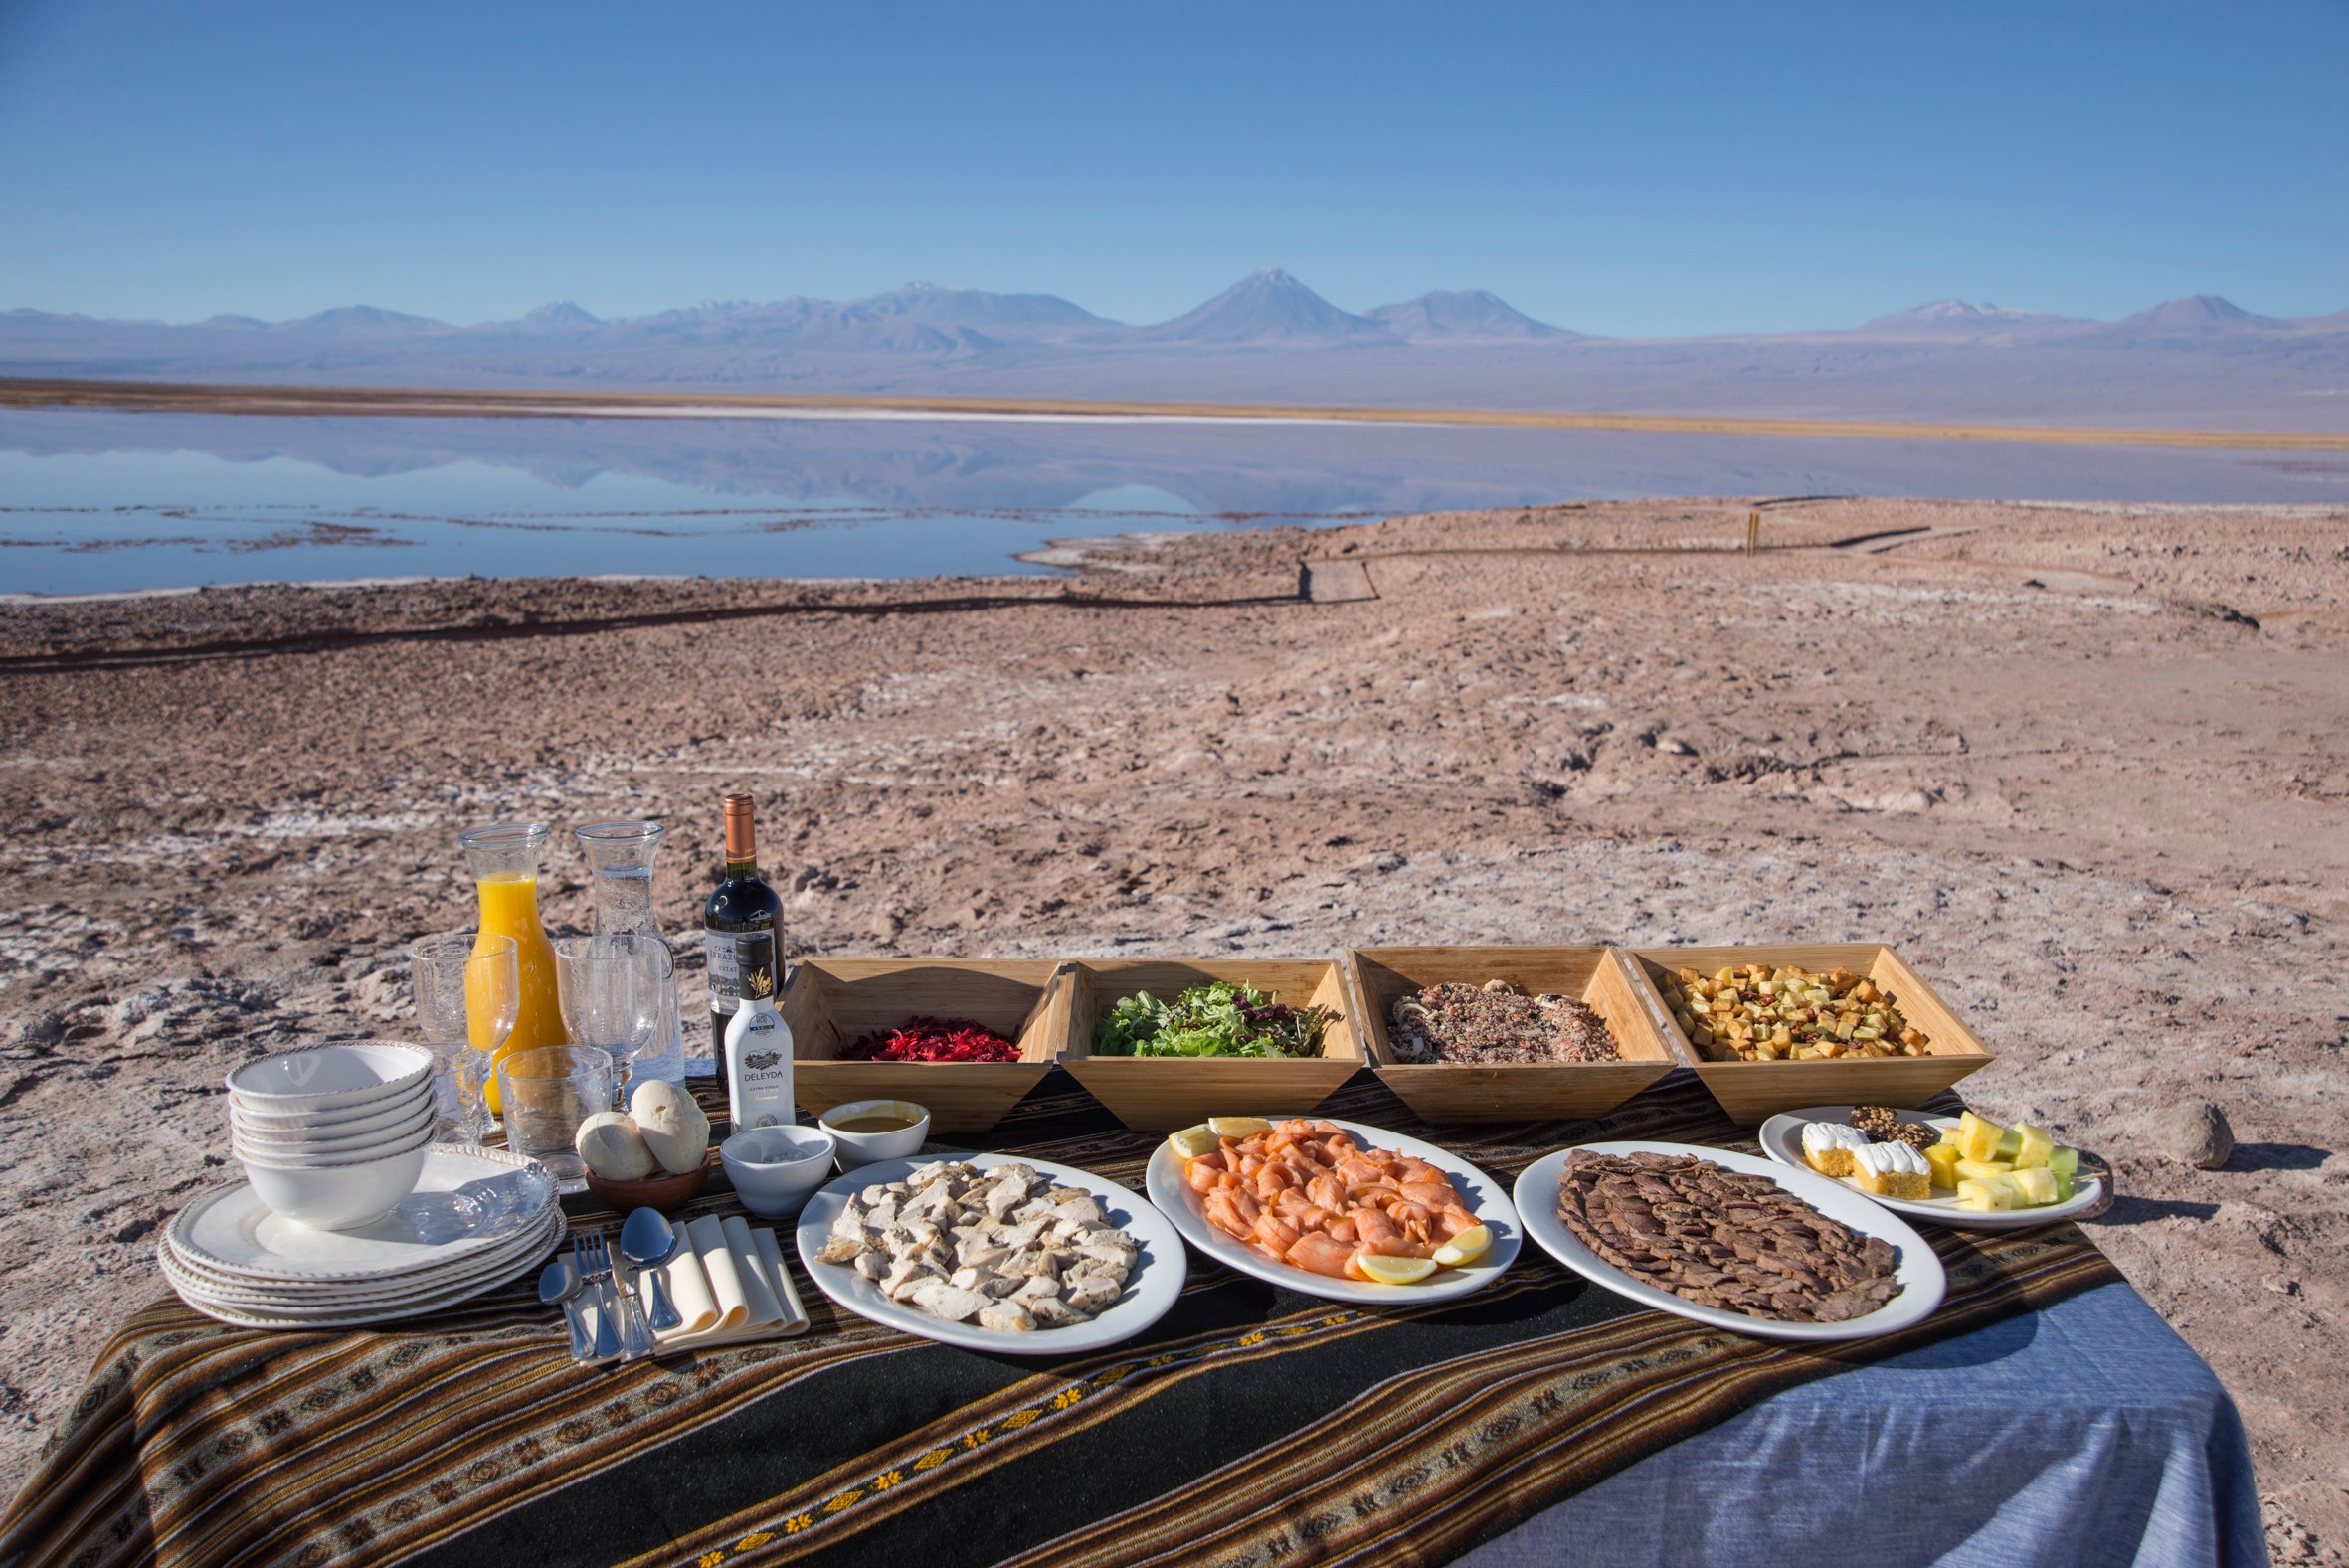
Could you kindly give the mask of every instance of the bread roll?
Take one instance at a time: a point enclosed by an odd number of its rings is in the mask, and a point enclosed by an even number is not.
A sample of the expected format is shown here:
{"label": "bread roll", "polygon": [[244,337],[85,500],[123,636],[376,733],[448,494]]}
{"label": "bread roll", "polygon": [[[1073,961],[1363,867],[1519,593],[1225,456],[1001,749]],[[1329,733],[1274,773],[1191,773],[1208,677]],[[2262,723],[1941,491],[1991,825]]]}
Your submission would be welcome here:
{"label": "bread roll", "polygon": [[683,1086],[651,1078],[638,1085],[631,1096],[631,1113],[639,1133],[662,1168],[671,1174],[683,1174],[701,1166],[707,1160],[710,1121]]}

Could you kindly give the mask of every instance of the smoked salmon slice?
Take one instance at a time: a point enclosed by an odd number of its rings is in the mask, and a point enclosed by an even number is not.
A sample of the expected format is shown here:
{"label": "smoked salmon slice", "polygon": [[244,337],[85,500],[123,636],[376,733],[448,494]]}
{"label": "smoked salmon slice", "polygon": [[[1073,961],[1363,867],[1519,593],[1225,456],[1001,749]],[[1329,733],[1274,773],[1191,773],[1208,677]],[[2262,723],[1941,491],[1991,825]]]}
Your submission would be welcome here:
{"label": "smoked salmon slice", "polygon": [[1271,1258],[1325,1277],[1368,1280],[1357,1261],[1363,1256],[1428,1257],[1447,1241],[1479,1224],[1448,1178],[1426,1161],[1391,1150],[1365,1150],[1335,1124],[1295,1119],[1242,1138],[1222,1137],[1219,1148],[1187,1162],[1185,1182],[1201,1196],[1202,1215],[1217,1229]]}

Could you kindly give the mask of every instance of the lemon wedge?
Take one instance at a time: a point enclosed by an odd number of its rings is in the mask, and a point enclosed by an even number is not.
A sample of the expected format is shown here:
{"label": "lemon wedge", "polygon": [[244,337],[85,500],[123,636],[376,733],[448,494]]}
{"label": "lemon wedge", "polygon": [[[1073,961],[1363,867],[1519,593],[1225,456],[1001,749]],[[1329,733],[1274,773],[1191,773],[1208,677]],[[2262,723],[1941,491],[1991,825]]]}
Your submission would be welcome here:
{"label": "lemon wedge", "polygon": [[1186,1161],[1211,1153],[1220,1147],[1219,1137],[1205,1125],[1198,1125],[1170,1133],[1168,1140],[1176,1152]]}
{"label": "lemon wedge", "polygon": [[1217,1137],[1243,1138],[1270,1131],[1272,1124],[1265,1119],[1254,1117],[1211,1117],[1205,1127]]}
{"label": "lemon wedge", "polygon": [[1391,1285],[1411,1285],[1425,1280],[1437,1270],[1438,1264],[1432,1259],[1366,1254],[1357,1259],[1360,1268],[1373,1282]]}
{"label": "lemon wedge", "polygon": [[1477,1225],[1460,1233],[1434,1251],[1432,1262],[1443,1267],[1459,1267],[1472,1263],[1486,1253],[1492,1241],[1490,1230],[1485,1225]]}

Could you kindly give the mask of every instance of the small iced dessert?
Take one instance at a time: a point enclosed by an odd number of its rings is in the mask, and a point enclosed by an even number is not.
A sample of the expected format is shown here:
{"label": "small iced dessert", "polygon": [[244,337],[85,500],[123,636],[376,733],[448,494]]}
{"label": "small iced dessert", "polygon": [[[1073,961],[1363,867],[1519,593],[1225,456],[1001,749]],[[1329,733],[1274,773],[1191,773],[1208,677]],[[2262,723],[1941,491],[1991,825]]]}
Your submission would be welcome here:
{"label": "small iced dessert", "polygon": [[1867,1137],[1855,1129],[1840,1123],[1814,1122],[1804,1126],[1801,1142],[1804,1157],[1813,1169],[1827,1176],[1840,1178],[1854,1175],[1856,1150],[1869,1146]]}
{"label": "small iced dessert", "polygon": [[1867,1143],[1851,1152],[1854,1176],[1863,1190],[1875,1196],[1920,1201],[1930,1197],[1930,1167],[1923,1155],[1906,1142]]}

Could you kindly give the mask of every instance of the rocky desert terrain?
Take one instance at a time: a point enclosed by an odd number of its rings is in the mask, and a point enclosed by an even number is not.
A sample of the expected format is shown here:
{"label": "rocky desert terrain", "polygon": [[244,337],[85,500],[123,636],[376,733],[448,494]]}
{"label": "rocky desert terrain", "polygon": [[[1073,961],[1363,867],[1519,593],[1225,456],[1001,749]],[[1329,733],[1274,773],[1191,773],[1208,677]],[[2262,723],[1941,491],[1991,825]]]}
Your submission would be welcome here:
{"label": "rocky desert terrain", "polygon": [[[2090,1231],[2232,1389],[2252,1433],[2278,1560],[2342,1562],[2349,1535],[2349,513],[1812,500],[1768,503],[1754,556],[1742,498],[1412,517],[1338,530],[1067,542],[1059,578],[845,584],[577,580],[231,591],[0,608],[0,1102],[12,1117],[0,1217],[0,1477],[21,1475],[127,1305],[162,1290],[151,1257],[159,1222],[227,1165],[220,1075],[242,1057],[347,1033],[399,1033],[409,1020],[404,945],[471,918],[455,832],[485,819],[658,816],[673,827],[658,889],[664,923],[689,932],[718,857],[721,792],[761,795],[764,857],[802,951],[1042,956],[1135,953],[1327,954],[1352,943],[1887,941],[1898,946],[2001,1055],[1963,1088],[1990,1115],[2034,1117],[2113,1161],[2121,1195]],[[2223,1106],[2239,1141],[2226,1168],[2191,1169],[2147,1141],[2154,1113],[2187,1097]],[[543,887],[552,924],[586,924],[585,864],[561,833]]]}

